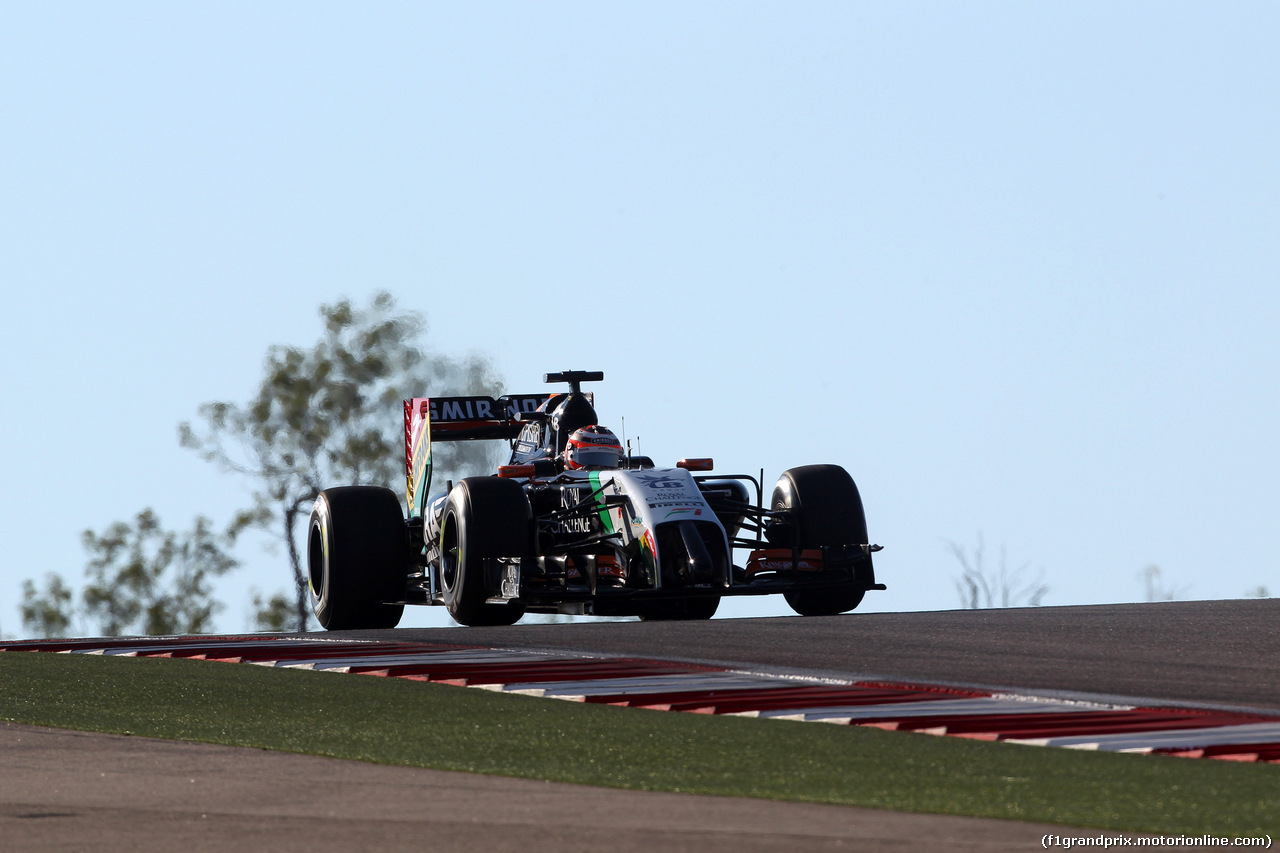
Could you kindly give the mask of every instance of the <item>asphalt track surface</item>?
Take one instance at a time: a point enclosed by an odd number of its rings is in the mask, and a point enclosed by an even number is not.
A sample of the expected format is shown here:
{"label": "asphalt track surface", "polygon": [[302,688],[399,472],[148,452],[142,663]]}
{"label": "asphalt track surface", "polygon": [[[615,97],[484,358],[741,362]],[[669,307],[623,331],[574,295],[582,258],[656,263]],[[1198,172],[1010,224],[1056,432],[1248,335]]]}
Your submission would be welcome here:
{"label": "asphalt track surface", "polygon": [[917,680],[940,684],[1032,690],[1042,693],[1085,693],[1116,698],[1280,710],[1280,599],[1243,600],[902,613],[850,614],[833,617],[785,617],[687,622],[535,624],[486,629],[411,629],[330,635],[535,649],[540,648],[667,658],[842,677]]}
{"label": "asphalt track surface", "polygon": [[[1038,848],[1044,834],[1101,835],[1025,823],[884,812],[856,808],[612,790],[361,763],[216,746],[0,725],[0,850],[311,850],[471,850],[641,851],[870,850],[1025,850]],[[771,671],[898,679],[1207,705],[1280,710],[1280,599],[1130,605],[732,620],[691,623],[592,623],[519,625],[498,629],[411,629],[345,634],[373,638],[696,660]]]}

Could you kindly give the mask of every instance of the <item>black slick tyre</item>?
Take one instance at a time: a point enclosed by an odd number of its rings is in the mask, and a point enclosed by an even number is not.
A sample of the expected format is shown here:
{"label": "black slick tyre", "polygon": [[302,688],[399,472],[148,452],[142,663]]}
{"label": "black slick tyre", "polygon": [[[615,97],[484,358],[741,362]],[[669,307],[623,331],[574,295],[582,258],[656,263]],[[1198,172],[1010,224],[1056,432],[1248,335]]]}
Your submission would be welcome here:
{"label": "black slick tyre", "polygon": [[[844,468],[834,465],[810,465],[786,470],[778,480],[771,498],[771,510],[790,510],[792,527],[790,547],[803,549],[834,545],[862,544],[868,542],[864,509],[857,486]],[[865,594],[865,589],[852,586],[847,588],[803,590],[799,589],[784,593],[784,598],[795,612],[804,616],[837,615],[857,608]]]}
{"label": "black slick tyre", "polygon": [[524,614],[524,605],[517,601],[493,604],[486,600],[496,594],[501,582],[500,567],[492,558],[522,558],[531,553],[533,537],[532,513],[523,489],[517,482],[493,477],[472,477],[458,482],[450,493],[441,524],[441,553],[440,582],[446,607],[456,621],[465,626],[514,625]]}
{"label": "black slick tyre", "polygon": [[322,626],[330,630],[394,628],[403,614],[403,604],[386,604],[402,601],[407,570],[407,537],[406,526],[398,498],[390,489],[367,486],[350,486],[324,490],[315,499],[308,527],[308,578],[313,611]]}
{"label": "black slick tyre", "polygon": [[672,601],[647,602],[637,607],[639,617],[643,621],[690,621],[711,619],[716,612],[721,599],[717,596],[708,596]]}

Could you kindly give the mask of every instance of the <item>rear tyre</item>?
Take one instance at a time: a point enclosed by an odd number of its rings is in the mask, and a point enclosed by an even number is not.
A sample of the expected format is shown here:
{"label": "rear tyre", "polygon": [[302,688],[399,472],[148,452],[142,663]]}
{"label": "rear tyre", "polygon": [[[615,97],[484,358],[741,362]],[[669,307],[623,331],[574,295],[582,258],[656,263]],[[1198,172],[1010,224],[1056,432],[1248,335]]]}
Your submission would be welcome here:
{"label": "rear tyre", "polygon": [[533,529],[531,509],[522,487],[513,481],[490,477],[477,477],[461,480],[450,493],[442,521],[440,579],[445,605],[454,619],[465,626],[514,625],[524,614],[524,605],[517,601],[500,604],[489,604],[486,600],[498,591],[501,579],[491,557],[521,558],[532,553]]}
{"label": "rear tyre", "polygon": [[407,529],[398,498],[392,490],[378,487],[352,486],[324,490],[315,499],[308,527],[308,578],[313,611],[321,625],[329,630],[394,628],[401,619],[404,604],[387,604],[383,602],[403,600],[408,558]]}
{"label": "rear tyre", "polygon": [[[792,510],[791,541],[784,544],[794,548],[817,548],[830,545],[862,544],[868,542],[865,515],[860,495],[852,478],[842,467],[834,465],[811,465],[786,470],[778,481],[771,497],[771,510]],[[792,610],[803,616],[835,615],[855,609],[864,597],[865,589],[849,588],[813,590],[795,590],[783,594]]]}

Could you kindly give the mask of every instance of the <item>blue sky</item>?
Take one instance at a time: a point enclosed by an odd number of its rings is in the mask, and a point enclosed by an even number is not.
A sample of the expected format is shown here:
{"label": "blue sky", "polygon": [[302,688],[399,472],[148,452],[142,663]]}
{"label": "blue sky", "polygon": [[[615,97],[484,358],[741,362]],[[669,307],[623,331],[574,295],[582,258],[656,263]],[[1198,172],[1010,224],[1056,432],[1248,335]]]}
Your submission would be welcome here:
{"label": "blue sky", "polygon": [[[85,559],[78,537],[152,506],[169,526],[186,529],[197,512],[225,521],[246,499],[245,487],[178,446],[175,426],[208,400],[248,400],[269,345],[316,341],[319,303],[386,290],[427,317],[436,351],[489,355],[511,391],[539,391],[544,371],[605,369],[598,409],[659,461],[711,454],[721,471],[777,473],[813,461],[843,464],[860,484],[888,592],[870,595],[862,609],[900,611],[958,607],[951,541],[1044,574],[1050,605],[1142,601],[1146,565],[1184,598],[1231,598],[1280,583],[1273,543],[1280,483],[1280,158],[1280,10],[1272,3],[768,3],[522,4],[14,3],[0,5],[0,387],[5,413],[0,461],[0,633],[17,636],[21,579],[55,571],[78,581]],[[220,583],[222,630],[246,629],[249,591],[285,588],[285,558],[248,547],[243,568]],[[780,599],[727,608],[731,614],[789,613]],[[418,609],[409,619],[431,625],[442,613]]]}

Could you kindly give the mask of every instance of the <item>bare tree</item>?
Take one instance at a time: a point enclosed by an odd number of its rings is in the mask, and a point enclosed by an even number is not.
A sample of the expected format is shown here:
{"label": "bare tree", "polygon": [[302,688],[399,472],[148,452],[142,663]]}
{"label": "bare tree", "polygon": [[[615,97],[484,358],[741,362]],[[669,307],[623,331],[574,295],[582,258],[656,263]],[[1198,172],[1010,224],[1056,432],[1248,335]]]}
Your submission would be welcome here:
{"label": "bare tree", "polygon": [[[499,382],[487,360],[476,356],[459,359],[429,355],[424,348],[425,320],[415,312],[397,312],[394,298],[383,291],[375,295],[366,309],[357,308],[347,299],[320,308],[325,333],[311,349],[277,345],[269,350],[258,394],[247,403],[211,402],[199,407],[205,430],[200,434],[186,421],[179,428],[181,442],[224,470],[246,476],[254,483],[254,511],[263,525],[272,527],[286,547],[292,573],[294,626],[305,631],[310,615],[310,593],[296,537],[319,490],[335,485],[370,484],[395,487],[404,475],[402,399],[415,395],[498,394]],[[433,449],[435,470],[442,473],[481,470],[494,463],[483,443],[442,443]],[[275,595],[269,602],[254,602],[263,628],[279,624],[284,597]]]}
{"label": "bare tree", "polygon": [[1176,600],[1189,591],[1190,585],[1175,587],[1166,585],[1162,580],[1162,571],[1159,566],[1152,564],[1144,568],[1139,576],[1143,583],[1145,588],[1146,601],[1151,602]]}
{"label": "bare tree", "polygon": [[1034,579],[1028,580],[1024,577],[1031,564],[1027,563],[1011,571],[1008,567],[1006,549],[1002,544],[998,569],[988,569],[985,560],[985,543],[980,533],[977,545],[970,551],[955,542],[948,542],[949,550],[961,565],[962,574],[954,580],[963,607],[970,609],[1040,605],[1049,588],[1043,581],[1043,569],[1037,571]]}

